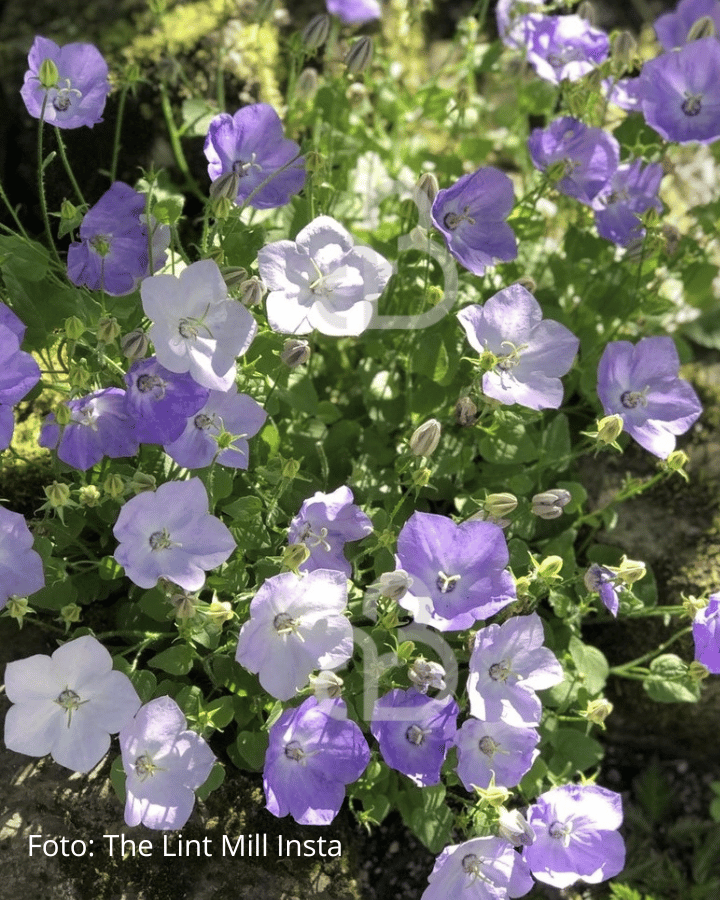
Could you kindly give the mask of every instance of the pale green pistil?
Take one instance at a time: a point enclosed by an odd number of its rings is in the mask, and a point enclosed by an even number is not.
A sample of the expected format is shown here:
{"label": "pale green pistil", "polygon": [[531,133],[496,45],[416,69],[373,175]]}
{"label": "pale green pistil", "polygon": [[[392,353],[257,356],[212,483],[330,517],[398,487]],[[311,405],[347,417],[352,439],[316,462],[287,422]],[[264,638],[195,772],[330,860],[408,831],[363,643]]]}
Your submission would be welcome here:
{"label": "pale green pistil", "polygon": [[80,706],[88,701],[82,700],[78,694],[67,686],[58,696],[54,701],[68,713],[68,727],[70,726],[72,715]]}
{"label": "pale green pistil", "polygon": [[461,576],[459,575],[448,575],[439,570],[436,582],[437,589],[442,593],[450,593],[454,591]]}
{"label": "pale green pistil", "polygon": [[282,612],[274,616],[273,625],[278,634],[282,634],[297,633],[299,626],[299,622],[286,612]]}
{"label": "pale green pistil", "polygon": [[101,257],[105,257],[109,254],[111,247],[110,238],[105,235],[97,235],[90,239],[90,243],[92,247]]}
{"label": "pale green pistil", "polygon": [[646,408],[648,404],[647,394],[650,389],[648,385],[643,391],[625,391],[620,398],[622,405],[627,409],[635,409],[639,405]]}
{"label": "pale green pistil", "polygon": [[445,215],[443,219],[443,223],[449,230],[453,231],[458,228],[461,223],[466,221],[471,225],[476,225],[476,220],[469,215],[470,206],[466,204],[461,214],[450,212]]}
{"label": "pale green pistil", "polygon": [[[82,96],[82,92],[76,88],[72,88],[70,80],[66,78],[58,81],[58,86],[52,89],[55,93],[51,100],[52,105],[56,111],[63,112],[68,110],[72,102],[72,95],[75,95],[79,100]],[[65,82],[65,86],[61,87],[59,86],[61,82]]]}
{"label": "pale green pistil", "polygon": [[553,821],[549,827],[548,830],[550,837],[561,842],[564,847],[568,847],[570,840],[570,835],[572,831],[572,826],[568,823],[562,823],[558,821]]}
{"label": "pale green pistil", "polygon": [[213,334],[204,321],[209,309],[209,303],[200,318],[190,316],[184,317],[179,320],[178,327],[179,334],[185,339],[194,340],[199,336],[201,331],[205,331],[210,339],[213,339]]}
{"label": "pale green pistil", "polygon": [[165,527],[161,531],[157,531],[151,534],[149,538],[149,543],[153,551],[163,550],[171,548],[173,546],[182,546],[179,544],[171,540],[169,533]]}
{"label": "pale green pistil", "polygon": [[262,167],[255,161],[257,156],[256,152],[252,152],[251,157],[249,161],[237,160],[232,164],[232,171],[236,174],[241,177],[247,176],[253,168],[257,169],[258,171],[262,171]]}
{"label": "pale green pistil", "polygon": [[144,781],[148,778],[154,776],[155,772],[161,770],[161,767],[155,765],[148,752],[136,758],[134,765],[136,773],[140,781]]}

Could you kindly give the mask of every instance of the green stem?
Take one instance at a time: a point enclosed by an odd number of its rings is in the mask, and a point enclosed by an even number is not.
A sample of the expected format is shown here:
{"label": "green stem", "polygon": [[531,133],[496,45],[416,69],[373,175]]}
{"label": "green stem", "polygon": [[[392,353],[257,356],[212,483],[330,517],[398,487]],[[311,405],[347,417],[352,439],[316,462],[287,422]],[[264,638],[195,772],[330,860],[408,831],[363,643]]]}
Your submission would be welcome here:
{"label": "green stem", "polygon": [[181,143],[177,127],[175,123],[169,97],[165,86],[161,81],[160,85],[161,105],[168,132],[170,143],[176,163],[186,181],[189,188],[198,198],[205,202],[207,198],[201,191],[189,168]]}
{"label": "green stem", "polygon": [[0,199],[2,199],[10,214],[18,230],[26,240],[30,240],[28,235],[23,226],[14,208],[12,207],[3,187],[2,182],[0,182]]}
{"label": "green stem", "polygon": [[77,197],[82,205],[86,204],[84,197],[75,177],[69,161],[66,152],[60,129],[55,125],[55,131],[59,150],[62,161]]}
{"label": "green stem", "polygon": [[629,672],[629,670],[636,668],[660,654],[668,647],[687,634],[691,632],[693,626],[688,626],[682,629],[665,642],[658,647],[639,657],[627,663],[610,668],[610,674],[621,677],[641,679],[643,676]]}
{"label": "green stem", "polygon": [[58,253],[51,230],[47,206],[44,183],[43,150],[43,135],[44,117],[48,96],[46,91],[43,101],[38,126],[37,155],[38,155],[37,163],[38,169],[38,188],[41,211],[47,238],[52,252],[58,264],[62,266],[62,262]]}
{"label": "green stem", "polygon": [[130,86],[126,84],[122,88],[118,104],[117,117],[114,138],[110,175],[110,182],[115,183],[120,147],[121,132],[127,94]]}

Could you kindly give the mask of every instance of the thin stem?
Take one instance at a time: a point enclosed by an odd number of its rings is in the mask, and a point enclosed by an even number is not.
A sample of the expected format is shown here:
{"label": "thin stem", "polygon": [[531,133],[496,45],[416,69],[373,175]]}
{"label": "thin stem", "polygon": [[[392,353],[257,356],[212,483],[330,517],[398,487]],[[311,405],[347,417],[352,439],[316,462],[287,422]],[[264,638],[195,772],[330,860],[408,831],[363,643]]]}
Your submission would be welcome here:
{"label": "thin stem", "polygon": [[127,93],[129,89],[129,85],[125,84],[122,89],[118,103],[117,119],[116,123],[110,172],[110,178],[111,184],[115,182],[119,157],[121,133]]}
{"label": "thin stem", "polygon": [[692,626],[688,626],[682,629],[665,642],[658,647],[639,657],[627,663],[610,668],[609,673],[615,675],[622,677],[641,677],[636,675],[628,674],[630,670],[634,669],[663,652],[668,647],[692,631]]}
{"label": "thin stem", "polygon": [[72,170],[66,152],[60,129],[55,125],[55,131],[59,150],[62,161],[77,197],[84,206],[86,202]]}
{"label": "thin stem", "polygon": [[42,215],[46,234],[52,252],[58,262],[62,267],[62,263],[55,245],[50,225],[45,192],[44,183],[43,148],[43,134],[44,118],[48,97],[47,91],[43,99],[38,128],[37,153],[38,157],[37,161],[38,171],[38,189]]}
{"label": "thin stem", "polygon": [[169,97],[165,86],[161,81],[160,86],[161,104],[175,161],[185,179],[188,186],[195,195],[204,202],[207,198],[201,191],[189,168],[181,143],[177,127],[174,120]]}
{"label": "thin stem", "polygon": [[18,230],[26,240],[30,241],[30,239],[21,222],[15,210],[10,203],[9,199],[6,194],[1,181],[0,182],[0,197],[5,204]]}

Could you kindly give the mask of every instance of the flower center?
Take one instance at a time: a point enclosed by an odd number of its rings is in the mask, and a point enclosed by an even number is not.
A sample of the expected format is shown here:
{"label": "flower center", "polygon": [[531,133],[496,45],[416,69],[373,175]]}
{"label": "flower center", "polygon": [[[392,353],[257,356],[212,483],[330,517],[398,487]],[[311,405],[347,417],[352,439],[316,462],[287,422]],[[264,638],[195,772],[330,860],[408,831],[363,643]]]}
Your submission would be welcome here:
{"label": "flower center", "polygon": [[681,105],[681,109],[684,114],[689,117],[695,117],[701,112],[703,95],[701,94],[692,94],[686,93],[685,98]]}
{"label": "flower center", "polygon": [[439,571],[436,581],[436,586],[439,591],[444,594],[453,592],[455,590],[457,583],[461,577],[460,575],[446,575],[443,571]]}
{"label": "flower center", "polygon": [[262,172],[262,167],[256,162],[257,154],[253,151],[249,161],[237,160],[232,163],[232,171],[236,174],[241,177],[247,176],[249,174],[250,170],[254,168]]}
{"label": "flower center", "polygon": [[214,422],[215,416],[211,417],[203,413],[200,413],[195,416],[193,421],[196,428],[200,430],[205,430],[209,429]]}
{"label": "flower center", "polygon": [[136,384],[138,390],[143,393],[153,393],[155,399],[159,400],[164,398],[167,382],[157,375],[143,374],[138,377]]}
{"label": "flower center", "polygon": [[488,672],[492,680],[497,681],[505,682],[511,673],[510,660],[504,659],[499,662],[492,664],[489,669]]}
{"label": "flower center", "polygon": [[294,740],[289,742],[285,745],[284,752],[286,757],[302,764],[305,765],[307,759],[317,754],[319,751],[317,750],[309,752],[305,751],[299,741]]}
{"label": "flower center", "polygon": [[495,365],[495,369],[503,373],[509,372],[519,364],[521,352],[529,346],[525,343],[518,346],[509,341],[503,341],[500,346],[508,346],[511,351],[504,356],[499,357]]}
{"label": "flower center", "polygon": [[149,543],[153,551],[169,549],[173,546],[181,546],[180,544],[171,540],[168,530],[164,527],[161,531],[157,531],[151,534],[149,538]]}
{"label": "flower center", "polygon": [[462,861],[462,867],[463,871],[471,876],[470,883],[472,883],[476,880],[480,880],[490,884],[492,881],[483,874],[482,867],[484,860],[473,854],[467,854]]}
{"label": "flower center", "polygon": [[312,548],[322,545],[323,549],[330,553],[331,547],[329,543],[326,539],[328,534],[328,529],[325,527],[321,527],[318,534],[313,533],[311,523],[306,523],[300,533],[299,540],[304,543],[307,547]]}
{"label": "flower center", "polygon": [[585,54],[579,48],[573,47],[564,47],[555,52],[548,54],[547,60],[553,68],[561,68],[571,62],[586,60]]}
{"label": "flower center", "polygon": [[80,706],[88,701],[82,700],[79,694],[70,688],[66,687],[58,696],[54,701],[68,713],[68,727],[70,726],[72,715]]}
{"label": "flower center", "polygon": [[135,771],[140,781],[144,781],[148,778],[153,776],[161,767],[155,765],[149,753],[147,752],[137,757],[134,763]]}
{"label": "flower center", "polygon": [[476,225],[476,220],[468,214],[470,208],[467,204],[460,215],[451,211],[444,216],[443,221],[445,227],[452,231],[456,230],[462,222],[466,221],[471,225]]}
{"label": "flower center", "polygon": [[550,837],[561,842],[564,847],[568,847],[570,840],[570,835],[572,831],[572,827],[570,823],[563,823],[557,820],[552,822],[548,829],[548,833]]}
{"label": "flower center", "polygon": [[76,424],[89,427],[94,431],[98,431],[98,423],[99,416],[93,405],[90,403],[80,407],[79,409],[73,411],[71,418],[73,423]]}
{"label": "flower center", "polygon": [[99,234],[90,239],[90,244],[95,251],[102,257],[106,257],[110,251],[111,247],[110,236]]}
{"label": "flower center", "polygon": [[213,334],[204,322],[204,320],[208,312],[210,304],[208,303],[201,317],[184,317],[179,320],[178,327],[179,334],[185,339],[190,340],[195,340],[199,335],[201,330],[205,331],[210,339],[213,339]]}
{"label": "flower center", "polygon": [[273,624],[276,631],[280,634],[296,633],[300,623],[287,612],[281,612],[274,617]]}
{"label": "flower center", "polygon": [[82,96],[81,91],[71,87],[71,81],[67,78],[59,80],[58,84],[65,81],[65,86],[50,89],[55,92],[50,102],[56,111],[60,112],[64,112],[68,110],[72,103],[74,94],[79,100]]}
{"label": "flower center", "polygon": [[489,736],[483,736],[478,743],[478,746],[482,753],[492,759],[498,750],[500,745],[497,743]]}
{"label": "flower center", "polygon": [[620,398],[622,405],[627,409],[635,409],[639,405],[646,408],[648,404],[647,393],[650,389],[648,385],[643,391],[625,391]]}
{"label": "flower center", "polygon": [[405,737],[408,742],[416,746],[420,746],[424,741],[426,736],[430,733],[430,729],[424,730],[418,724],[413,724],[406,730]]}

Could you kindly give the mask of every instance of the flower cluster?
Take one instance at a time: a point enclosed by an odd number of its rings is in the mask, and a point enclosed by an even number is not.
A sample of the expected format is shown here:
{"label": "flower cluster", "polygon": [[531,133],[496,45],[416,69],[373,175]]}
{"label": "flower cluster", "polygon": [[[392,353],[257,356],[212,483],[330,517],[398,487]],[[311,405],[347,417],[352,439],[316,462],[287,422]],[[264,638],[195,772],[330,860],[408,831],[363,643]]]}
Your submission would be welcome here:
{"label": "flower cluster", "polygon": [[41,376],[38,364],[30,354],[19,349],[26,331],[25,324],[4,304],[0,304],[0,451],[10,446],[14,430],[14,420],[13,407],[28,394],[40,380]]}

